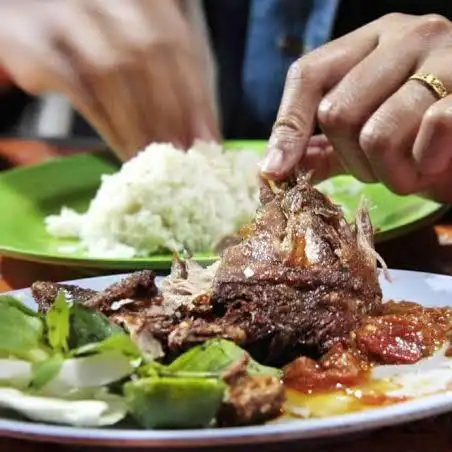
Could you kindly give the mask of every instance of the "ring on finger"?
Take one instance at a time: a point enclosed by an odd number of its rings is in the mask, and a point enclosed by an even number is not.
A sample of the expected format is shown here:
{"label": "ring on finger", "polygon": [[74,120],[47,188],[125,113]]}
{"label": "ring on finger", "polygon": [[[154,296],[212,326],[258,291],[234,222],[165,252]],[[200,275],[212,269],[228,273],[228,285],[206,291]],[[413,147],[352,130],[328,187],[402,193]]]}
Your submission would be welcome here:
{"label": "ring on finger", "polygon": [[408,80],[413,80],[417,81],[421,83],[429,89],[439,100],[445,97],[449,94],[447,89],[442,81],[433,74],[431,73],[423,73],[419,72],[412,75]]}

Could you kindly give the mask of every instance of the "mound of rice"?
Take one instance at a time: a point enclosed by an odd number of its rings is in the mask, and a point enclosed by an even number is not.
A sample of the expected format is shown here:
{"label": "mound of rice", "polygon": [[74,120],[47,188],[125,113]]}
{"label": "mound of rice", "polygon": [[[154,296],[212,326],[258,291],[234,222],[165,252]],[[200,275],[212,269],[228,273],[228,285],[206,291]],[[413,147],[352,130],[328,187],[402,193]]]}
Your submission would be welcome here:
{"label": "mound of rice", "polygon": [[224,237],[233,233],[244,223],[251,219],[258,205],[257,165],[259,156],[250,150],[224,152],[220,145],[213,143],[197,142],[186,154],[168,144],[160,143],[152,144],[128,162],[115,174],[103,176],[100,186],[86,213],[78,213],[64,206],[59,215],[48,216],[45,221],[48,233],[57,238],[77,238],[82,248],[90,257],[107,258],[128,258],[136,256],[146,256],[160,251],[179,250],[185,247],[192,251],[208,251]]}

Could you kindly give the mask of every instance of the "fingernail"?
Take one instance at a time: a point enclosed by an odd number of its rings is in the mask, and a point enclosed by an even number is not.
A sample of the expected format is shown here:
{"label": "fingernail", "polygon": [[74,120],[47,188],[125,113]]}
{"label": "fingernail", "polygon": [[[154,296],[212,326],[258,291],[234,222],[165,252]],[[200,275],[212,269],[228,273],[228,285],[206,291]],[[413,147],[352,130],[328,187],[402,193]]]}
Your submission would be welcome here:
{"label": "fingernail", "polygon": [[266,157],[259,165],[262,173],[271,174],[277,174],[280,172],[283,162],[283,153],[280,149],[274,148],[270,148],[270,149]]}

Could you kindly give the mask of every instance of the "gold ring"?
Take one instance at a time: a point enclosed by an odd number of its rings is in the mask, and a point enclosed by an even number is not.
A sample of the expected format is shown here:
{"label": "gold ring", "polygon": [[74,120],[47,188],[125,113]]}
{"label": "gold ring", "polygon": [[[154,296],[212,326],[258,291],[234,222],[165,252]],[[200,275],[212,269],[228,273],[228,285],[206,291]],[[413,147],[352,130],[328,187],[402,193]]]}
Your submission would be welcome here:
{"label": "gold ring", "polygon": [[429,89],[436,95],[438,99],[442,99],[448,95],[448,92],[444,84],[437,77],[430,73],[414,73],[408,80],[416,80],[420,82]]}

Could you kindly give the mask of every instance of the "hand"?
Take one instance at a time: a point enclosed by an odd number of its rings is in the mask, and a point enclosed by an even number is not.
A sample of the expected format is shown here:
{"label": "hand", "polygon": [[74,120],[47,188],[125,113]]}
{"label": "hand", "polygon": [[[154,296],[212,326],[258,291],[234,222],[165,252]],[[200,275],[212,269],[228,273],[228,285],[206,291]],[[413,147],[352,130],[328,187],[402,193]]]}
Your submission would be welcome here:
{"label": "hand", "polygon": [[[365,182],[382,182],[395,192],[401,194],[425,192],[440,200],[452,201],[452,94],[439,100],[429,88],[417,81],[407,79],[415,72],[432,73],[442,81],[448,91],[452,93],[452,23],[443,17],[434,15],[414,16],[391,14],[326,45],[299,59],[289,70],[280,110],[268,146],[268,153],[262,169],[269,177],[284,178],[299,165],[315,169],[322,178],[341,173],[350,173]],[[317,120],[326,137],[311,138]]]}
{"label": "hand", "polygon": [[11,86],[11,80],[7,73],[0,67],[0,92],[4,89]]}
{"label": "hand", "polygon": [[75,107],[99,132],[121,158],[126,159],[151,141],[168,141],[185,148],[196,138],[209,140],[218,139],[218,132],[207,90],[202,58],[190,29],[175,0],[68,0],[56,2],[37,2],[33,0],[17,0],[13,2],[3,2],[0,6],[0,63],[20,87],[29,93],[38,94],[47,91],[57,91],[66,95]]}

